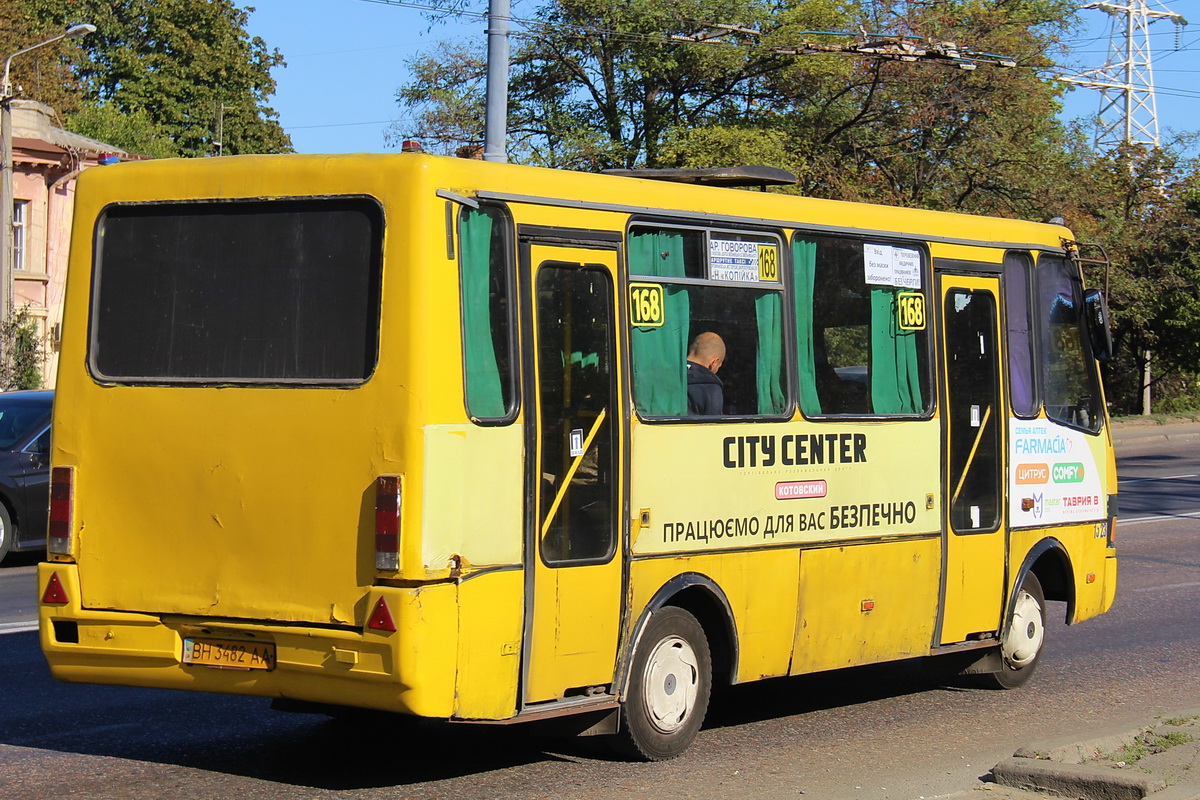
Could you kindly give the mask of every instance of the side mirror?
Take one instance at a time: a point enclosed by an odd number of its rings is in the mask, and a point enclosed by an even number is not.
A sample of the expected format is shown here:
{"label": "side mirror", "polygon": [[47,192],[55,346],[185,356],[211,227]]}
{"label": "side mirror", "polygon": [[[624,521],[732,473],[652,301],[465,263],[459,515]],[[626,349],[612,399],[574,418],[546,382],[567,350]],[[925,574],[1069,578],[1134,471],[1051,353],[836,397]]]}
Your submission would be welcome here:
{"label": "side mirror", "polygon": [[1087,289],[1084,294],[1085,322],[1089,334],[1093,355],[1098,361],[1107,361],[1112,358],[1113,350],[1113,343],[1106,300],[1102,292],[1097,289]]}

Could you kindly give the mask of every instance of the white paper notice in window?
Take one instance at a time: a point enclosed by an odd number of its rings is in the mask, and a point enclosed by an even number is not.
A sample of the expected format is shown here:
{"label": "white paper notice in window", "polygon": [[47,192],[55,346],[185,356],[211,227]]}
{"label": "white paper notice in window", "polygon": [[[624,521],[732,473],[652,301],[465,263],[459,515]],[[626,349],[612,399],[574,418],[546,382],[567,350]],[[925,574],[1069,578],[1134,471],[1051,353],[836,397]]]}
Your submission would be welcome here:
{"label": "white paper notice in window", "polygon": [[759,243],[751,241],[736,241],[716,239],[709,239],[709,250],[708,277],[712,280],[738,282],[759,282]]}
{"label": "white paper notice in window", "polygon": [[879,244],[864,243],[864,257],[865,283],[873,285],[883,285],[909,289],[921,289],[921,259],[919,251],[912,249]]}

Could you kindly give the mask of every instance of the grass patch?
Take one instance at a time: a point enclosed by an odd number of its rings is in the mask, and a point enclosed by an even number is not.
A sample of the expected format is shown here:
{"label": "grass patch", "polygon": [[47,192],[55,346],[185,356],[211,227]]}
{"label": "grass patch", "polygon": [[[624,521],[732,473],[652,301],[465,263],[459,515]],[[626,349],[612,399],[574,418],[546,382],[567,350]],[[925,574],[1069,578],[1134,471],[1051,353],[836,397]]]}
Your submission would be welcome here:
{"label": "grass patch", "polygon": [[1200,718],[1200,713],[1187,716],[1179,717],[1174,717],[1163,720],[1163,724],[1173,726],[1181,726],[1188,725]]}
{"label": "grass patch", "polygon": [[[1110,755],[1108,759],[1130,766],[1147,757],[1162,752],[1176,746],[1195,741],[1194,737],[1188,733],[1180,731],[1159,735],[1152,733],[1146,733],[1139,736],[1132,742],[1120,750]],[[1176,723],[1168,721],[1167,724],[1185,724],[1190,720],[1184,720]]]}

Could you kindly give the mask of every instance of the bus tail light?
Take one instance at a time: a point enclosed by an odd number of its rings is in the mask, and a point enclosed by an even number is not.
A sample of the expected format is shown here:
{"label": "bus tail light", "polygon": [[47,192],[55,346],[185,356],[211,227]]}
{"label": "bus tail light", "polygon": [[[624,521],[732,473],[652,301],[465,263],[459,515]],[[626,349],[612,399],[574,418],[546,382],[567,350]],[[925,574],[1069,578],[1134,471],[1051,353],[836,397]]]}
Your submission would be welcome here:
{"label": "bus tail light", "polygon": [[48,531],[47,550],[48,554],[70,556],[72,551],[74,523],[73,514],[73,500],[74,466],[55,466],[51,468],[50,485],[50,509]]}
{"label": "bus tail light", "polygon": [[399,568],[399,535],[401,511],[401,482],[399,476],[387,475],[376,478],[375,530],[375,565],[377,570],[396,572]]}

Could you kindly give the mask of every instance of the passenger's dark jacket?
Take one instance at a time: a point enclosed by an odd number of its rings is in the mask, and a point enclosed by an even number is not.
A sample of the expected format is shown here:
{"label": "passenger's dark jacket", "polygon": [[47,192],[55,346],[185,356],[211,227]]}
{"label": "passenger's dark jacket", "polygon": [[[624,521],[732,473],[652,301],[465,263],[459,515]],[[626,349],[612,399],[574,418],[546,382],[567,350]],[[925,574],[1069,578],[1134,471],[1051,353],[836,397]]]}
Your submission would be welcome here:
{"label": "passenger's dark jacket", "polygon": [[700,364],[688,360],[687,365],[687,379],[688,409],[690,415],[722,415],[724,410],[723,395],[723,385],[720,379],[707,368]]}

